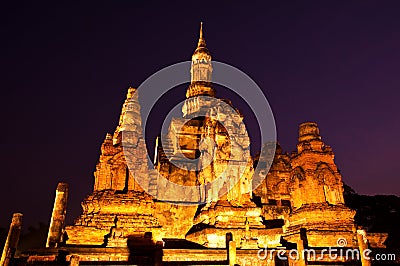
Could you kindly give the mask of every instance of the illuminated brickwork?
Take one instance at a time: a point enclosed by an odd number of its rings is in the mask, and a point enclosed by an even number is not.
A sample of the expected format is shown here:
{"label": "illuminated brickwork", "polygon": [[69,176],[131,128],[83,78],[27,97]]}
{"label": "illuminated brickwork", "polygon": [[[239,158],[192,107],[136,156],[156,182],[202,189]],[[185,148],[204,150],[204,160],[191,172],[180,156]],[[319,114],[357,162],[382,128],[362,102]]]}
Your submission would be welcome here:
{"label": "illuminated brickwork", "polygon": [[[172,119],[168,132],[163,140],[157,139],[154,169],[149,166],[143,134],[139,100],[135,88],[129,88],[121,113],[119,123],[113,135],[107,134],[101,147],[101,152],[94,176],[94,189],[82,202],[82,212],[73,225],[65,227],[65,248],[70,251],[67,260],[76,265],[79,261],[98,260],[103,261],[132,260],[143,255],[134,252],[146,248],[152,263],[156,264],[160,261],[224,261],[227,255],[223,250],[227,248],[231,260],[229,264],[249,262],[253,265],[267,265],[256,256],[258,248],[289,247],[294,244],[299,250],[309,247],[336,247],[338,238],[346,240],[347,247],[366,248],[366,242],[361,243],[354,220],[355,211],[345,206],[342,178],[335,164],[333,150],[323,142],[317,124],[309,122],[300,125],[297,151],[290,154],[284,153],[278,143],[269,143],[276,146],[275,156],[270,171],[260,173],[264,179],[256,189],[252,191],[254,169],[259,159],[250,157],[250,141],[240,113],[227,101],[216,105],[209,99],[216,96],[211,81],[212,73],[211,54],[207,48],[201,29],[198,45],[192,57],[191,80],[182,109],[183,116]],[[207,185],[215,181],[216,185],[195,195],[182,195],[182,199],[195,197],[201,205],[180,205],[156,200],[152,195],[162,194],[167,197],[176,193],[167,182],[162,186],[157,172],[171,182],[186,186]],[[362,239],[377,247],[384,247],[385,234],[368,234]],[[57,259],[50,249],[47,254],[29,255],[28,262]],[[61,243],[60,228],[52,227],[52,248]],[[171,241],[180,247],[179,251],[165,248],[161,255],[156,250]],[[151,180],[145,184],[138,184],[137,179]],[[131,150],[123,147],[127,143],[136,147]],[[292,265],[305,265],[304,260],[300,260]],[[226,115],[234,109],[235,116]],[[218,181],[218,176],[223,176],[222,181]],[[132,151],[131,157],[124,155]],[[269,261],[268,265],[274,265],[274,261]],[[88,249],[87,245],[95,246]]]}

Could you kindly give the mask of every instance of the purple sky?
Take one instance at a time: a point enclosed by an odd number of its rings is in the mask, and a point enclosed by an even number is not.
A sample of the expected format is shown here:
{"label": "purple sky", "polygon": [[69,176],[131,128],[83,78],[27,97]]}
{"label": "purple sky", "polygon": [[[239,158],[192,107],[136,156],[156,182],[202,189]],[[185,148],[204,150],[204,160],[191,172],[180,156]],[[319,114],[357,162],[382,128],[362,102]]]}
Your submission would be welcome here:
{"label": "purple sky", "polygon": [[[68,207],[68,221],[72,221],[80,212],[80,202],[92,189],[94,171],[101,143],[106,133],[114,131],[128,86],[139,86],[148,76],[166,66],[190,59],[197,43],[199,22],[203,21],[206,41],[214,59],[237,67],[252,77],[264,91],[274,112],[279,140],[284,150],[291,151],[296,146],[298,125],[306,120],[318,122],[324,142],[333,147],[344,181],[361,194],[400,194],[398,167],[398,153],[400,146],[399,96],[400,88],[400,1],[338,1],[278,1],[247,5],[243,1],[219,3],[198,1],[194,4],[187,2],[153,1],[137,4],[132,1],[104,4],[99,2],[74,4],[68,3],[31,1],[2,5],[0,18],[1,36],[1,103],[2,124],[1,152],[0,226],[7,228],[13,211],[24,212],[26,225],[49,221],[57,182],[62,180],[70,183],[70,199]],[[183,99],[184,88],[176,94]]]}

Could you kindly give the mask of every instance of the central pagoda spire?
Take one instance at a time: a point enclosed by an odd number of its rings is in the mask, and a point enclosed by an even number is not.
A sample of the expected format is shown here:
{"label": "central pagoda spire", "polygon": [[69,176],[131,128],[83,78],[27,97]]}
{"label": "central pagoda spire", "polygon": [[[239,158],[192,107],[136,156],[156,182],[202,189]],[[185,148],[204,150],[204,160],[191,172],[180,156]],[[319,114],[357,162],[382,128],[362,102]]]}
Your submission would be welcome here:
{"label": "central pagoda spire", "polygon": [[203,22],[201,22],[200,25],[200,32],[199,36],[198,47],[206,47],[206,45],[205,41],[203,37]]}
{"label": "central pagoda spire", "polygon": [[212,69],[211,59],[212,59],[211,55],[207,47],[203,34],[203,23],[201,22],[200,26],[200,30],[198,43],[197,47],[192,56],[191,73],[191,84],[188,89],[186,95],[187,98],[199,96],[200,95],[215,96],[215,92],[211,85]]}
{"label": "central pagoda spire", "polygon": [[203,34],[203,24],[201,21],[200,27],[199,38],[197,46],[192,56],[191,69],[190,71],[191,75],[191,83],[188,88],[186,94],[187,99],[182,109],[184,116],[191,114],[197,113],[203,106],[202,102],[199,98],[199,96],[208,96],[213,97],[215,96],[215,92],[212,86],[211,79],[212,81],[212,65],[211,61],[212,57],[207,47]]}

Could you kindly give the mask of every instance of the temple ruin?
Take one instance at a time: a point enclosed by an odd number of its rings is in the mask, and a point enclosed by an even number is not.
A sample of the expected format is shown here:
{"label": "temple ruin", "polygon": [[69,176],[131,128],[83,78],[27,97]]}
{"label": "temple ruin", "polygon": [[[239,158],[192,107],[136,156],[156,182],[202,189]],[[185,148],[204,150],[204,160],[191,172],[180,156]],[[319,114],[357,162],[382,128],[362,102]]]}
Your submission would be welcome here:
{"label": "temple ruin", "polygon": [[[240,114],[224,117],[227,108],[234,108],[228,100],[225,105],[216,105],[204,99],[217,97],[212,82],[212,58],[201,29],[198,44],[192,57],[191,82],[187,90],[181,116],[172,119],[167,136],[157,140],[153,169],[149,163],[142,128],[140,104],[136,88],[129,88],[115,132],[106,134],[100,150],[100,156],[95,170],[93,190],[82,201],[82,212],[72,225],[65,225],[66,207],[69,192],[67,183],[60,183],[57,188],[46,248],[21,253],[19,260],[31,264],[43,265],[70,264],[113,265],[117,264],[150,265],[290,265],[318,264],[317,258],[307,258],[301,255],[296,260],[290,257],[290,251],[314,248],[319,252],[324,248],[354,249],[362,251],[368,248],[384,248],[385,234],[369,234],[355,224],[354,219],[355,211],[347,207],[344,200],[342,177],[334,161],[334,151],[323,140],[317,124],[313,122],[302,123],[299,127],[297,150],[289,154],[284,152],[278,143],[274,143],[275,156],[268,172],[263,173],[263,181],[256,189],[252,190],[252,181],[259,158],[250,156],[250,140],[242,125],[243,118]],[[176,192],[163,179],[184,186],[196,186],[205,187],[196,195],[181,195],[189,199],[198,198],[198,204],[182,204],[160,200],[153,195],[161,195],[165,198]],[[2,258],[3,266],[13,258],[23,216],[15,213]],[[325,264],[370,265],[369,260],[334,259],[318,252]],[[228,189],[222,184],[220,189],[207,189],[208,184],[225,173]],[[260,258],[260,250],[275,250],[270,257]],[[225,119],[223,125],[215,118]],[[149,180],[144,186],[139,180]],[[188,163],[188,159],[202,158]],[[228,163],[231,169],[226,173]],[[285,257],[286,261],[277,255]]]}

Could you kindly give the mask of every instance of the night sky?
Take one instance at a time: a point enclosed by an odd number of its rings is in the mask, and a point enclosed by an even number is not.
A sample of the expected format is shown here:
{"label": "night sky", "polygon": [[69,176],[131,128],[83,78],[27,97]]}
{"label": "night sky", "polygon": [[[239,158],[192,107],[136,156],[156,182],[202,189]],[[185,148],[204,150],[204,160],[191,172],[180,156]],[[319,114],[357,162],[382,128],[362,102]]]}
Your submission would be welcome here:
{"label": "night sky", "polygon": [[[70,194],[67,217],[70,223],[80,212],[80,202],[93,188],[93,174],[100,150],[100,146],[107,132],[112,133],[117,125],[122,104],[129,86],[137,87],[154,72],[174,63],[189,60],[197,44],[199,24],[203,20],[206,41],[214,59],[237,67],[253,78],[264,91],[275,115],[279,141],[285,151],[295,150],[299,124],[306,121],[318,122],[324,142],[333,147],[344,181],[361,194],[400,194],[400,177],[398,173],[400,142],[399,100],[400,94],[400,1],[364,1],[262,1],[259,5],[248,1],[226,2],[187,1],[183,2],[128,1],[88,2],[75,3],[56,1],[16,1],[1,5],[1,103],[0,107],[2,122],[1,154],[0,227],[8,227],[13,212],[24,212],[25,227],[42,222],[49,223],[56,186],[59,181],[69,182]],[[175,91],[176,97],[163,98],[167,101],[184,99],[185,88]],[[147,141],[151,142],[158,133],[154,131]]]}

